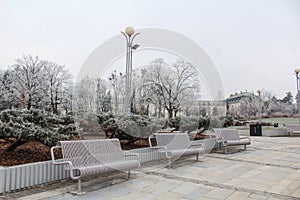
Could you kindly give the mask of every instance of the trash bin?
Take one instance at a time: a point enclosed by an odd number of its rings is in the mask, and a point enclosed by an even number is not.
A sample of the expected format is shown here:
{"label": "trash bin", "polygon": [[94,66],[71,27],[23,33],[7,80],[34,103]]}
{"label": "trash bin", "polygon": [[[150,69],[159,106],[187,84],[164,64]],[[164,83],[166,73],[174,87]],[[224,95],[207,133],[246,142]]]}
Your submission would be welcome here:
{"label": "trash bin", "polygon": [[250,136],[262,136],[262,125],[260,124],[254,123],[256,124],[250,124]]}

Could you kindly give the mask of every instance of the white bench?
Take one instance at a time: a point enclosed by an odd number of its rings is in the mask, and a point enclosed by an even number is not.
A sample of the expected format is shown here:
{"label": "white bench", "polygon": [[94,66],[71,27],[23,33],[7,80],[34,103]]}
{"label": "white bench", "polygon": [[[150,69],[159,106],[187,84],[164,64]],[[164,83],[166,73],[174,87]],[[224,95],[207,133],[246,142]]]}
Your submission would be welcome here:
{"label": "white bench", "polygon": [[[165,156],[169,161],[169,168],[171,165],[171,159],[176,159],[184,155],[196,155],[196,159],[198,160],[200,155],[205,153],[205,148],[204,150],[203,144],[192,144],[190,140],[189,135],[186,133],[154,133],[154,134],[148,137],[150,148],[157,149],[161,152],[165,154]],[[155,138],[156,140],[157,145],[153,146],[151,138]]]}
{"label": "white bench", "polygon": [[292,137],[297,134],[300,134],[300,125],[298,124],[286,124],[286,128],[290,135]]}
{"label": "white bench", "polygon": [[219,129],[215,128],[213,130],[217,140],[217,142],[225,148],[225,154],[227,154],[227,148],[230,146],[237,146],[242,145],[244,146],[244,150],[246,150],[246,145],[250,145],[251,143],[251,141],[249,137],[240,137],[237,129]]}
{"label": "white bench", "polygon": [[[130,154],[124,155],[121,148],[119,139],[96,139],[94,140],[81,140],[63,141],[59,141],[57,145],[51,148],[51,155],[53,163],[57,165],[66,165],[66,170],[70,171],[70,178],[74,180],[78,180],[78,193],[81,193],[81,178],[90,175],[104,173],[117,170],[120,171],[124,170],[128,170],[128,180],[130,177],[130,169],[136,168],[140,166],[139,158],[139,154]],[[63,159],[56,159],[54,149],[61,149]],[[134,156],[137,158],[133,160],[125,160],[125,156]]]}

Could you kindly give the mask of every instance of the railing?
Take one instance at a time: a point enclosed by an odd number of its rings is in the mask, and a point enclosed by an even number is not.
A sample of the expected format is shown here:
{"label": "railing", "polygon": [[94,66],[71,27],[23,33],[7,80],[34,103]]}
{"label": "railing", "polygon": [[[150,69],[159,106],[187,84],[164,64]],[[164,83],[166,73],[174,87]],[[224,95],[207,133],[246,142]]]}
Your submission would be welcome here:
{"label": "railing", "polygon": [[67,178],[69,177],[68,173],[65,171],[63,166],[53,165],[51,161],[47,161],[43,162],[33,163],[21,165],[9,167],[0,167],[0,193],[3,193],[33,186]]}
{"label": "railing", "polygon": [[[21,165],[9,167],[0,167],[0,193],[13,192],[20,189],[34,186],[64,179],[69,178],[69,173],[64,170],[64,166],[60,165],[53,165],[51,161],[46,161],[44,162],[32,163]],[[140,162],[143,163],[156,160],[160,160],[164,158],[164,154],[161,153],[156,150],[152,149],[148,148],[143,148],[135,149],[128,151],[124,151],[125,154],[130,152],[139,154]],[[205,149],[209,151],[215,146],[216,141],[214,139],[204,140],[204,144]],[[203,141],[193,141],[198,143]]]}

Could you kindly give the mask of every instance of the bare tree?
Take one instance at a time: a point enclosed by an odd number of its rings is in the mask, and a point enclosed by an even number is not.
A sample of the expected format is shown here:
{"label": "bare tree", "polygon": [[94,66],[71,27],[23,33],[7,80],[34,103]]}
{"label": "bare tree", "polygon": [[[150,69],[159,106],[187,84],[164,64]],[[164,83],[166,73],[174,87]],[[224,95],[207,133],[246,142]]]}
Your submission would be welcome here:
{"label": "bare tree", "polygon": [[258,103],[260,107],[261,105],[261,109],[262,113],[267,113],[271,108],[274,104],[273,97],[275,96],[272,94],[273,93],[264,89],[259,93],[261,93],[260,95],[260,99],[257,101],[259,101]]}
{"label": "bare tree", "polygon": [[96,111],[96,105],[97,107],[96,100],[96,80],[92,78],[88,77],[84,77],[80,82],[76,83],[73,94],[73,109],[77,112],[87,113]]}
{"label": "bare tree", "polygon": [[270,114],[267,112],[269,112],[274,104],[273,97],[274,99],[274,95],[271,92],[266,90],[262,90],[261,92],[260,90],[260,95],[252,95],[241,99],[240,104],[239,113],[244,116],[244,117],[249,118],[256,115],[261,108],[261,112],[265,114]]}
{"label": "bare tree", "polygon": [[96,92],[97,96],[96,100],[97,106],[97,111],[98,113],[103,112],[107,112],[112,111],[111,102],[111,93],[108,89],[108,85],[110,85],[104,79],[98,78],[97,79],[97,87]]}
{"label": "bare tree", "polygon": [[47,84],[46,93],[50,103],[52,112],[57,115],[59,110],[59,105],[66,108],[63,104],[67,102],[70,97],[70,92],[72,92],[70,88],[72,84],[72,76],[66,68],[65,70],[65,66],[59,65],[55,63],[50,62],[46,62],[46,64],[45,71],[47,75],[46,78]]}
{"label": "bare tree", "polygon": [[13,107],[17,107],[18,106],[18,102],[16,96],[13,91],[11,85],[13,81],[11,73],[8,70],[4,71],[0,70],[0,106],[0,110],[9,109]]}
{"label": "bare tree", "polygon": [[194,92],[199,89],[197,78],[197,73],[194,67],[188,62],[184,60],[177,60],[174,64],[170,66],[161,59],[155,59],[150,65],[146,75],[145,76],[145,82],[144,84],[149,91],[149,99],[155,104],[160,103],[167,110],[169,119],[175,117],[180,110],[183,102],[188,96],[187,94]]}
{"label": "bare tree", "polygon": [[32,107],[41,109],[52,110],[53,113],[58,114],[58,106],[65,107],[64,103],[68,101],[67,99],[73,92],[69,89],[72,84],[72,76],[64,67],[48,61],[40,60],[38,56],[25,55],[21,58],[16,60],[16,64],[13,65],[2,74],[0,88],[2,96],[10,105],[9,108],[14,107],[31,109]]}
{"label": "bare tree", "polygon": [[35,107],[39,107],[39,102],[42,101],[45,96],[44,93],[46,86],[45,81],[47,77],[43,70],[47,62],[41,60],[36,56],[34,57],[30,55],[25,55],[21,58],[16,60],[16,64],[13,65],[10,69],[10,71],[13,81],[10,85],[21,105],[23,101],[27,109],[29,109],[33,106]]}
{"label": "bare tree", "polygon": [[120,105],[124,105],[124,98],[121,97],[125,97],[125,77],[120,71],[119,73],[115,70],[111,75],[109,78],[110,83],[112,88],[112,93],[114,105],[114,109],[113,109],[116,114],[121,113],[120,106]]}
{"label": "bare tree", "polygon": [[291,93],[292,92],[286,92],[286,96],[282,99],[278,99],[275,97],[273,97],[273,103],[271,109],[272,114],[274,115],[281,116],[279,115],[289,116],[293,115],[294,109],[295,108],[293,104],[293,97]]}

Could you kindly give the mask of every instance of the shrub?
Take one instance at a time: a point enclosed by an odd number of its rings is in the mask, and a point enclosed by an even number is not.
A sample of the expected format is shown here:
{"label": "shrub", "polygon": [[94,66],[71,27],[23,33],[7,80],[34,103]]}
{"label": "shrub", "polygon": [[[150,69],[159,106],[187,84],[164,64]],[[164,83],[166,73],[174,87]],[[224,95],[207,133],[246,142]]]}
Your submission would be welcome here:
{"label": "shrub", "polygon": [[158,120],[152,119],[148,117],[137,115],[123,116],[125,115],[118,115],[116,116],[112,114],[99,114],[98,117],[98,121],[101,126],[102,129],[105,133],[106,137],[113,138],[118,138],[121,140],[127,140],[127,143],[132,143],[138,139],[147,137],[158,130],[162,128],[162,124],[161,120]]}
{"label": "shrub", "polygon": [[180,127],[181,119],[181,117],[176,117],[171,119],[170,119],[166,121],[165,126],[163,127],[164,129],[171,128],[175,128],[176,131],[178,131]]}
{"label": "shrub", "polygon": [[233,116],[223,116],[219,118],[223,121],[223,127],[229,127],[234,125],[234,120]]}
{"label": "shrub", "polygon": [[210,126],[209,124],[210,128],[222,128],[224,123],[223,120],[217,117],[211,117],[210,120]]}
{"label": "shrub", "polygon": [[32,141],[37,141],[42,143],[50,147],[56,144],[60,140],[65,140],[74,138],[78,136],[78,130],[74,123],[74,119],[72,115],[59,116],[43,110],[20,110],[12,109],[10,110],[5,110],[0,113],[0,138],[7,140],[10,138],[15,138],[16,140],[13,144],[6,149],[6,151],[10,151],[27,142]]}
{"label": "shrub", "polygon": [[208,129],[210,124],[210,118],[206,117],[203,117],[199,119],[199,123],[198,127],[199,131],[200,129],[204,129],[203,130],[202,133],[203,131]]}
{"label": "shrub", "polygon": [[103,113],[97,115],[98,119],[98,123],[100,124],[101,128],[105,133],[106,137],[113,138],[115,137],[121,140],[127,140],[127,143],[132,143],[137,140],[141,138],[145,138],[158,130],[168,128],[175,128],[175,130],[185,131],[190,132],[194,131],[198,129],[201,133],[210,128],[219,128],[233,124],[233,117],[201,117],[195,116],[181,117],[177,117],[173,119],[167,120],[166,119],[150,118],[146,116],[134,115],[127,116],[121,115],[114,115],[110,113]]}
{"label": "shrub", "polygon": [[200,118],[196,116],[190,116],[188,117],[182,117],[182,119],[180,125],[180,130],[184,131],[182,132],[188,131],[186,132],[190,132],[194,131],[199,128],[199,123],[201,119],[202,118]]}

